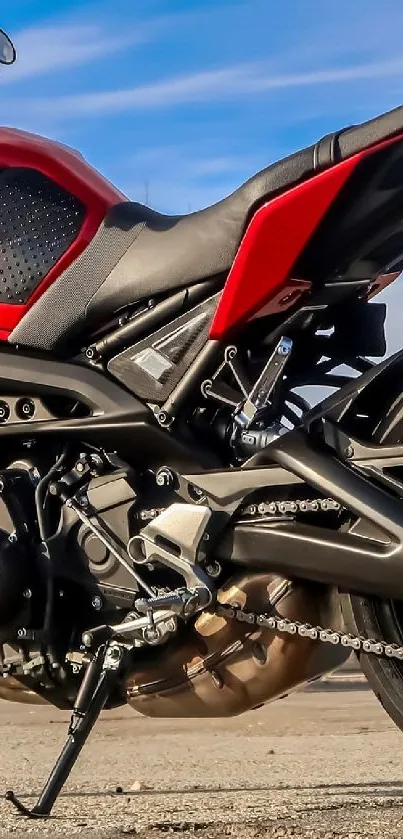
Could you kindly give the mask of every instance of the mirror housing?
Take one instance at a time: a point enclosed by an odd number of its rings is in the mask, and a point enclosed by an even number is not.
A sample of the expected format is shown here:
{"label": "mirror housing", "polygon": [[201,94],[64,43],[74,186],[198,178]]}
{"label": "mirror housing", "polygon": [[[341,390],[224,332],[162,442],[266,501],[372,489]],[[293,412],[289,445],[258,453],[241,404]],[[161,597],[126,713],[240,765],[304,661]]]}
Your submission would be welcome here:
{"label": "mirror housing", "polygon": [[10,65],[14,63],[16,59],[16,50],[9,36],[0,28],[0,64],[6,65]]}

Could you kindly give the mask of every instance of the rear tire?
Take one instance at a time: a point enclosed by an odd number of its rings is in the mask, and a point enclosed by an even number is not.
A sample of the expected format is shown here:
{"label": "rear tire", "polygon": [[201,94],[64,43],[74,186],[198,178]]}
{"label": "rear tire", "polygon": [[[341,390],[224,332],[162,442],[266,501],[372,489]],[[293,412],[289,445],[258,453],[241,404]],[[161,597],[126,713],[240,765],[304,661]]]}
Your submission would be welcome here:
{"label": "rear tire", "polygon": [[[382,600],[370,597],[342,595],[342,605],[347,631],[378,640],[382,640],[403,645],[403,601]],[[399,728],[403,731],[403,663],[397,660],[381,659],[361,652],[358,656],[361,667],[372,689],[385,710]],[[403,394],[399,394],[390,404],[389,408],[376,427],[373,437],[374,443],[391,444],[403,441]]]}

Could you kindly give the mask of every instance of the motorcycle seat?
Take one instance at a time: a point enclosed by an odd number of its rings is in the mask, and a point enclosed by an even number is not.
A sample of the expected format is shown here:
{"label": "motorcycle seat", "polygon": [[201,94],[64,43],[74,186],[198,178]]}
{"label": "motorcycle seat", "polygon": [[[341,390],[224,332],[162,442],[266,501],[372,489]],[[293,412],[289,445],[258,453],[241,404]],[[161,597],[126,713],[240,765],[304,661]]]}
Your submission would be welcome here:
{"label": "motorcycle seat", "polygon": [[104,320],[118,310],[142,299],[156,296],[225,274],[229,271],[247,225],[257,207],[274,196],[366,148],[403,131],[403,106],[366,123],[348,128],[325,137],[318,142],[271,165],[252,177],[231,195],[210,207],[187,215],[164,215],[138,203],[122,201],[111,208],[90,244],[71,266],[64,271],[23,318],[11,335],[11,340],[42,349],[51,349],[83,323],[93,324]]}

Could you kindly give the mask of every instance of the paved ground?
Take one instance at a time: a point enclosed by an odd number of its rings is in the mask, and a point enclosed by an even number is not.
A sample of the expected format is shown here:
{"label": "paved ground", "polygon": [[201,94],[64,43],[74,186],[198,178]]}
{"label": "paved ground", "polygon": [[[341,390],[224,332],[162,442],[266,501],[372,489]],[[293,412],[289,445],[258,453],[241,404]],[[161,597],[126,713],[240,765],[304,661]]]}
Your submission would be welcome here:
{"label": "paved ground", "polygon": [[[167,832],[197,833],[200,838],[229,836],[268,839],[283,837],[322,839],[330,837],[403,837],[403,739],[368,690],[351,682],[349,690],[338,691],[336,683],[323,690],[296,695],[238,719],[219,721],[151,721],[127,711],[106,714],[96,729],[50,821],[28,822],[16,816],[7,803],[0,800],[0,838],[12,839],[28,835],[114,837],[137,834],[158,839]],[[14,787],[17,793],[36,793],[64,736],[66,715],[46,709],[0,703],[0,789]]]}

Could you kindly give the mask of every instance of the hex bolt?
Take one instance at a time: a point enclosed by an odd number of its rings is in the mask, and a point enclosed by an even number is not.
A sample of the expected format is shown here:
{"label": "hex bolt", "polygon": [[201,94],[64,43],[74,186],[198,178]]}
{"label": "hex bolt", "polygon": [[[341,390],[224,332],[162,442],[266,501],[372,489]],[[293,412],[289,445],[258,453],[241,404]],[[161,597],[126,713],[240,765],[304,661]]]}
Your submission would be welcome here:
{"label": "hex bolt", "polygon": [[189,494],[194,498],[200,499],[203,495],[204,494],[202,489],[192,484],[190,485],[189,486]]}
{"label": "hex bolt", "polygon": [[80,473],[84,471],[85,466],[83,462],[79,461],[78,462],[76,465],[76,471]]}
{"label": "hex bolt", "polygon": [[27,588],[28,589],[25,589],[23,593],[23,597],[26,599],[30,599],[32,597],[32,593],[31,589]]}
{"label": "hex bolt", "polygon": [[161,467],[158,471],[156,475],[156,482],[158,486],[163,487],[171,487],[174,485],[175,479],[173,472],[169,468],[165,467]]}
{"label": "hex bolt", "polygon": [[98,611],[101,610],[103,603],[101,598],[99,595],[95,595],[92,599],[91,604],[94,609]]}
{"label": "hex bolt", "polygon": [[0,402],[0,423],[4,423],[9,419],[10,415],[10,407],[7,402],[6,402],[2,400]]}

